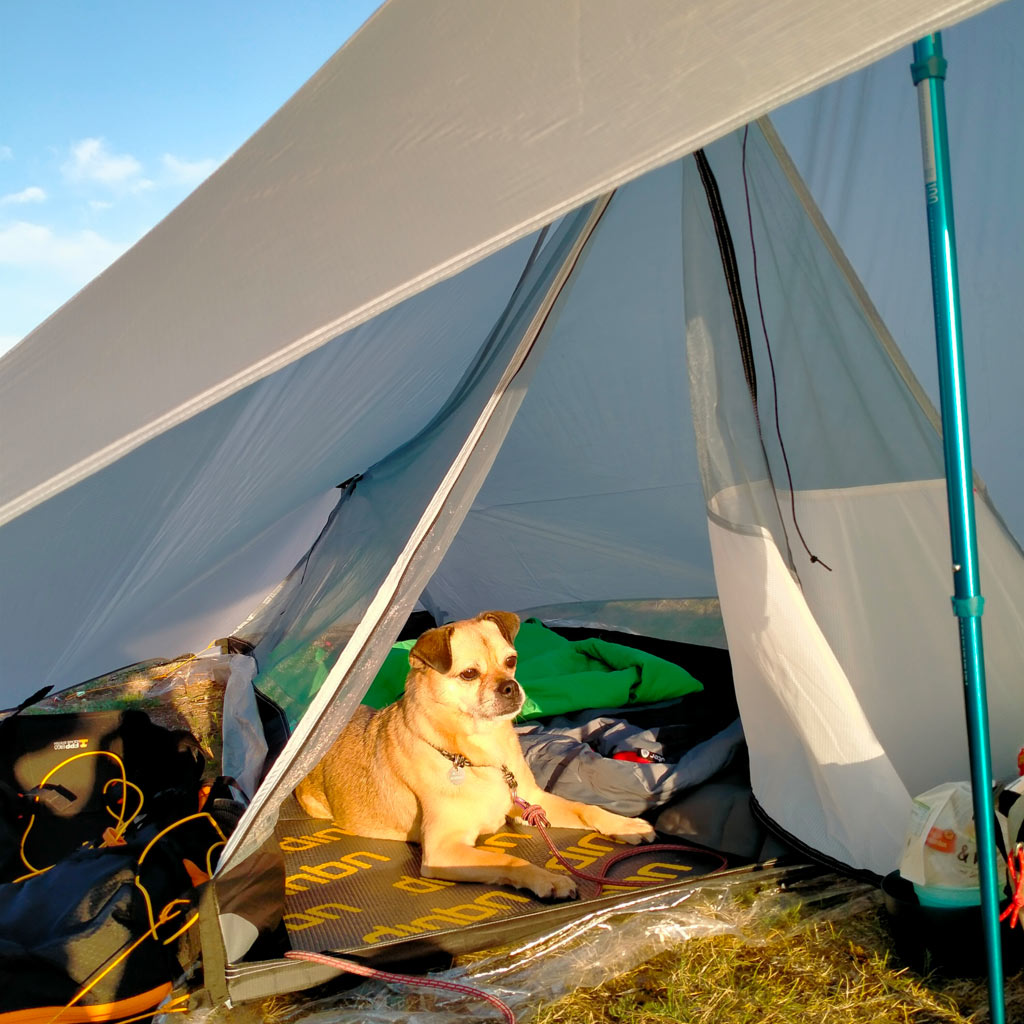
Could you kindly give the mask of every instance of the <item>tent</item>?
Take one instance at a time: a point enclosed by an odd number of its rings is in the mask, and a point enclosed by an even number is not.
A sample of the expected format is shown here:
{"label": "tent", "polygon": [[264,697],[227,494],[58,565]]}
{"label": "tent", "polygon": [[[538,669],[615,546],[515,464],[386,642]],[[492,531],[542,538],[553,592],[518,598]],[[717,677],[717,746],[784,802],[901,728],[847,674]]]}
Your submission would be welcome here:
{"label": "tent", "polygon": [[921,357],[931,340],[909,42],[942,27],[962,106],[965,266],[983,266],[964,281],[968,326],[983,363],[978,467],[999,496],[1002,518],[977,481],[994,773],[1012,762],[1024,736],[1021,696],[1024,496],[1012,459],[1013,280],[1022,211],[1008,185],[1019,146],[1014,119],[990,114],[1020,89],[1009,48],[1023,5],[924,0],[851,6],[798,0],[756,9],[739,2],[617,4],[499,6],[390,0],[246,145],[135,247],[0,361],[0,548],[2,703],[11,705],[42,684],[66,686],[141,658],[196,649],[231,633],[253,639],[263,676],[326,633],[342,638],[319,692],[294,706],[294,731],[224,852],[223,869],[236,865],[270,834],[276,810],[359,701],[404,621],[418,604],[440,619],[499,606],[551,620],[729,646],[759,806],[788,835],[828,859],[882,875],[896,865],[913,794],[968,772],[960,669],[952,617],[941,444],[932,403],[900,349]]}

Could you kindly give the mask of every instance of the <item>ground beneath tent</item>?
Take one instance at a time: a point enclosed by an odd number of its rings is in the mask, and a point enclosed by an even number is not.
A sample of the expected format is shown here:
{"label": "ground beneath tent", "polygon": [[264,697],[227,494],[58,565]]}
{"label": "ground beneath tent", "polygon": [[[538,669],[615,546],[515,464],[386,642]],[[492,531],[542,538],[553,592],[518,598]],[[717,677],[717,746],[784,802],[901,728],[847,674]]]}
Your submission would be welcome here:
{"label": "ground beneath tent", "polygon": [[[605,886],[579,880],[580,898],[568,901],[542,901],[527,891],[506,887],[420,878],[420,848],[415,844],[356,837],[322,819],[306,818],[292,798],[283,808],[275,834],[285,859],[286,890],[284,919],[292,949],[333,952],[383,962],[440,952],[457,955],[492,944],[500,936],[503,942],[546,929],[638,893],[636,888],[613,884],[617,881],[647,882],[652,890],[704,876],[722,868],[723,855],[694,845],[672,850],[632,847],[588,830],[550,829],[551,839],[569,862],[586,873],[610,878]],[[481,840],[480,844],[505,850],[554,870],[562,870],[537,832],[528,826],[511,823],[506,830]],[[659,836],[657,842],[681,846],[676,837]],[[608,863],[626,850],[634,854],[607,868]]]}

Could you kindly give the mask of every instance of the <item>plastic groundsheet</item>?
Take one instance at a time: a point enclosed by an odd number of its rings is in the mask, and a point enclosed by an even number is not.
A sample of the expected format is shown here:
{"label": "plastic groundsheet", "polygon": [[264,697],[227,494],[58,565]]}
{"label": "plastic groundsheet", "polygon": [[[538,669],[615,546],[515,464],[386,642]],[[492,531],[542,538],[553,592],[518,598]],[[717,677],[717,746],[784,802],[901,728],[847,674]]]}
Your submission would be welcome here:
{"label": "plastic groundsheet", "polygon": [[[691,939],[723,934],[757,944],[761,930],[759,922],[769,914],[776,922],[797,906],[804,908],[800,928],[809,922],[838,920],[881,903],[876,886],[830,874],[815,866],[760,864],[699,876],[648,891],[620,893],[612,904],[601,900],[585,904],[580,916],[562,923],[542,918],[549,927],[518,942],[498,933],[490,950],[459,958],[450,969],[432,970],[426,977],[492,993],[512,1008],[521,1024],[528,1024],[541,1007],[578,988],[589,988],[628,972],[644,962]],[[338,984],[279,997],[238,1001],[228,1006],[213,1006],[199,993],[185,1016],[158,1015],[154,1024],[258,1024],[269,1019],[285,1024],[464,1024],[502,1019],[500,1014],[471,991],[449,991],[378,981],[353,982],[341,976]]]}
{"label": "plastic groundsheet", "polygon": [[[654,848],[634,847],[590,830],[550,829],[549,836],[569,864],[588,874],[609,879],[605,884],[578,880],[578,900],[541,900],[528,891],[509,887],[429,879],[420,876],[420,849],[416,844],[358,837],[325,820],[306,818],[292,799],[281,811],[276,837],[286,860],[285,921],[293,950],[331,951],[372,961],[404,959],[434,951],[455,955],[485,946],[500,934],[504,941],[548,928],[640,891],[632,882],[651,887],[670,886],[721,869],[722,855],[696,846],[682,846],[672,837],[658,837]],[[535,828],[516,822],[501,832],[482,838],[478,845],[509,852],[555,871],[564,871]]]}

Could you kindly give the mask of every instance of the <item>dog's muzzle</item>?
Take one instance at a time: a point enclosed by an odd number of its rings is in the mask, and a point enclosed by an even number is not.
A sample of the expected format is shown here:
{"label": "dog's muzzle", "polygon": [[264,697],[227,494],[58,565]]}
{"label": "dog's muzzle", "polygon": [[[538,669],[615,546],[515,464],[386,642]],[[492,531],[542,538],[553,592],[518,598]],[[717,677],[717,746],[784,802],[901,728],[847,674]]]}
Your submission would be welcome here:
{"label": "dog's muzzle", "polygon": [[525,693],[522,688],[514,678],[509,677],[498,681],[495,686],[493,694],[495,717],[513,717],[519,713],[525,701]]}

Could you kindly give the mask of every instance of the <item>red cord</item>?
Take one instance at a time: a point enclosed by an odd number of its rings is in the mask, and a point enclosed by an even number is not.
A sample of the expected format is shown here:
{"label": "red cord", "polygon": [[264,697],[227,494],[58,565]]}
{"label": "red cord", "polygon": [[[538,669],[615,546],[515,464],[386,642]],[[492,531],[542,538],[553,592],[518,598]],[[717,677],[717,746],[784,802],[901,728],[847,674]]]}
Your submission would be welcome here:
{"label": "red cord", "polygon": [[728,863],[727,858],[715,851],[705,850],[683,844],[654,844],[622,851],[604,863],[601,875],[591,875],[576,868],[568,862],[551,840],[546,830],[550,826],[542,807],[536,804],[530,804],[515,794],[512,801],[520,808],[522,820],[536,828],[555,858],[569,873],[582,880],[598,884],[598,896],[606,885],[631,888],[645,888],[666,884],[661,878],[641,881],[628,881],[607,878],[607,872],[617,862],[640,853],[659,852],[680,852],[695,853],[717,858],[721,864],[715,871],[724,869]]}
{"label": "red cord", "polygon": [[1024,906],[1024,844],[1018,843],[1014,851],[1009,854],[1007,861],[1007,869],[1010,883],[1013,888],[1013,893],[1009,904],[998,918],[1000,922],[1009,919],[1011,931],[1020,918],[1024,929],[1024,920],[1020,916]]}
{"label": "red cord", "polygon": [[500,999],[482,990],[431,977],[407,975],[377,970],[359,962],[325,954],[292,950],[284,954],[286,958],[313,962],[376,980],[399,984],[446,990],[487,1001],[497,1008],[509,1024],[516,1024],[516,1018],[511,1008]]}

